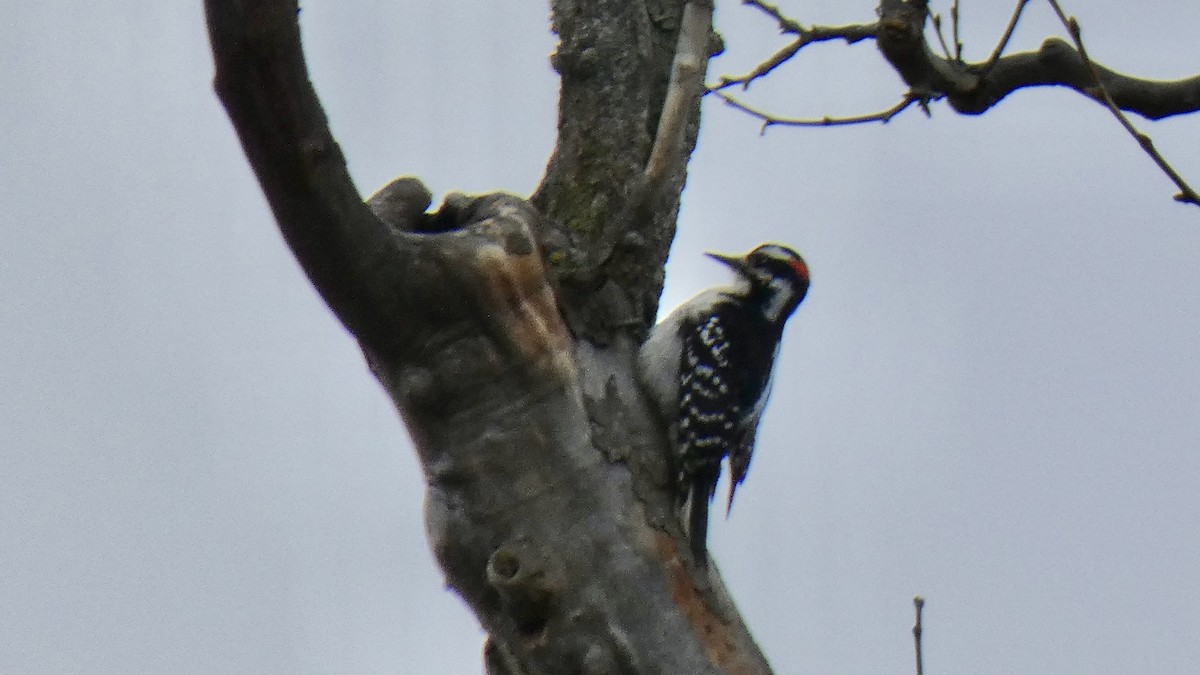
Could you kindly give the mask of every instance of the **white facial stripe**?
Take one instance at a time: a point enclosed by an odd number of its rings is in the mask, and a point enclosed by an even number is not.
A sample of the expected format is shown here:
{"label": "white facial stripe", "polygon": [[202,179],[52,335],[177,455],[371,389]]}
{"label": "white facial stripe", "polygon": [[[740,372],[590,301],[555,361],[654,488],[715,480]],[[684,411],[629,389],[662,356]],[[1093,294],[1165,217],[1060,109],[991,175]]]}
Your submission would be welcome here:
{"label": "white facial stripe", "polygon": [[770,290],[767,301],[763,309],[765,317],[772,322],[779,321],[786,306],[791,300],[796,290],[789,282],[779,278],[773,278],[769,283]]}

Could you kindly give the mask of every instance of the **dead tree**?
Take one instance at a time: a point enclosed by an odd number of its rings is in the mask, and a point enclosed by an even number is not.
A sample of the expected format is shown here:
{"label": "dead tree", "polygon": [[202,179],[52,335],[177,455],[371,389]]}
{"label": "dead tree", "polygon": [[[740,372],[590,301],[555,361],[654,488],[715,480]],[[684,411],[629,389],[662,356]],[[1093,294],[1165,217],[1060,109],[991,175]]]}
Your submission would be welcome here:
{"label": "dead tree", "polygon": [[[712,568],[701,574],[690,559],[671,496],[665,433],[650,416],[632,375],[633,356],[654,320],[689,156],[696,142],[707,58],[719,42],[711,32],[712,0],[551,0],[553,28],[561,41],[552,62],[561,77],[558,141],[542,183],[529,199],[506,194],[454,195],[430,213],[430,193],[416,178],[397,179],[365,202],[353,183],[311,85],[301,50],[297,1],[206,0],[207,18],[216,67],[216,85],[284,237],[319,293],[358,342],[373,373],[400,410],[420,456],[427,484],[426,517],[430,541],[449,585],[466,600],[489,635],[484,658],[490,673],[766,673],[771,671]],[[1065,44],[1049,44],[1036,56],[1008,56],[981,68],[931,54],[922,37],[928,8],[916,0],[883,0],[880,20],[849,36],[874,38],[919,100],[940,94],[962,109],[989,107],[1014,87],[1000,74],[1031,73],[1029,87],[1057,62],[1083,78]]]}
{"label": "dead tree", "polygon": [[207,17],[216,65],[216,85],[285,238],[317,290],[361,346],[372,371],[400,410],[420,456],[427,481],[426,518],[431,545],[451,587],[464,598],[490,636],[484,658],[492,673],[764,673],[770,670],[713,571],[700,576],[691,565],[669,493],[663,435],[650,418],[632,377],[633,356],[653,321],[689,154],[695,141],[710,36],[711,6],[698,2],[554,2],[552,16],[561,43],[552,61],[562,80],[559,140],[541,186],[529,201],[511,195],[451,196],[435,213],[426,213],[431,195],[416,179],[397,179],[365,203],[351,181],[305,70],[294,2],[208,0]]}

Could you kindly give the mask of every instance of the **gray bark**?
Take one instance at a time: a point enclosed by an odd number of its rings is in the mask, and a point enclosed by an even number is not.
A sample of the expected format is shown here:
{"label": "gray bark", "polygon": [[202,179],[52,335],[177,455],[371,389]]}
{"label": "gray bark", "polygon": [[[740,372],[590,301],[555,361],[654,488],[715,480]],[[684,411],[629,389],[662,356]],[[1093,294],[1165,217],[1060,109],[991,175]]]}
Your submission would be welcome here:
{"label": "gray bark", "polygon": [[425,472],[427,534],[450,587],[463,597],[489,635],[483,661],[491,673],[767,673],[770,669],[722,587],[715,567],[698,571],[691,562],[673,505],[664,432],[650,416],[631,375],[635,351],[652,323],[685,173],[699,121],[699,89],[690,97],[677,160],[651,176],[644,170],[654,145],[685,3],[681,0],[554,1],[554,27],[562,41],[554,62],[562,77],[559,140],[542,184],[530,201],[510,195],[450,196],[436,213],[427,213],[429,193],[415,178],[395,181],[364,203],[351,181],[307,76],[300,45],[296,1],[206,1],[218,89],[287,242],[320,294],[362,347],[366,361],[405,419]]}

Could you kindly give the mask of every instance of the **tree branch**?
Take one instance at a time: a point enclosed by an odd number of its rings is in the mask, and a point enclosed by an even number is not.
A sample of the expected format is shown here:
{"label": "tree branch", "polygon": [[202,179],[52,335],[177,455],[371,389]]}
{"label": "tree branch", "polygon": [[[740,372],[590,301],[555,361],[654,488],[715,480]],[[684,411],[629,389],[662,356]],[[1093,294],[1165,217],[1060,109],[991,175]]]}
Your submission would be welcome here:
{"label": "tree branch", "polygon": [[934,13],[931,17],[931,22],[938,40],[939,45],[942,49],[942,53],[946,59],[952,59],[953,57],[952,53],[945,39],[941,26],[941,21],[940,14]]}
{"label": "tree branch", "polygon": [[[1037,52],[1023,52],[989,59],[981,63],[958,63],[938,56],[930,50],[924,38],[923,26],[929,11],[924,4],[915,0],[882,0],[880,4],[881,31],[877,34],[877,45],[884,56],[913,90],[944,95],[953,109],[963,114],[981,114],[1017,89],[1033,86],[1067,86],[1093,99],[1100,100],[1091,71],[1082,55],[1063,40],[1049,37]],[[1156,119],[1200,110],[1200,76],[1172,81],[1158,81],[1132,77],[1095,64],[1097,76],[1120,109]],[[1020,4],[1009,25],[1014,26],[1021,10]],[[1010,27],[997,49],[997,54],[1011,33]]]}
{"label": "tree branch", "polygon": [[[372,343],[384,342],[397,327],[393,319],[398,313],[392,300],[378,293],[399,268],[392,263],[403,257],[400,242],[366,207],[348,175],[342,153],[329,131],[326,119],[310,83],[301,50],[295,2],[248,3],[207,1],[206,13],[216,71],[214,86],[229,114],[285,239],[317,290],[351,333]],[[428,192],[414,197],[423,202],[418,213],[428,205]]]}
{"label": "tree branch", "polygon": [[954,56],[955,61],[962,62],[963,44],[960,37],[960,21],[959,4],[958,0],[952,0],[951,8],[951,12],[953,36],[953,40],[955,45]]}
{"label": "tree branch", "polygon": [[1200,197],[1158,151],[1150,137],[1139,131],[1118,107],[1103,80],[1096,66],[1088,55],[1082,39],[1080,26],[1074,17],[1068,18],[1056,0],[1050,0],[1050,3],[1072,37],[1082,59],[1087,63],[1095,84],[1099,91],[1099,97],[1125,130],[1132,136],[1159,167],[1176,185],[1181,191],[1175,197],[1176,201],[1200,206]]}
{"label": "tree branch", "polygon": [[1002,55],[1008,44],[1014,32],[1024,8],[1027,4],[1029,0],[1018,0],[1017,4],[1006,28],[991,55],[981,68],[982,72],[988,73]]}
{"label": "tree branch", "polygon": [[[568,323],[574,334],[598,345],[640,342],[654,322],[663,281],[663,267],[674,233],[679,196],[686,174],[679,162],[671,166],[648,201],[645,175],[667,95],[669,78],[678,43],[685,1],[604,0],[588,3],[552,0],[552,26],[560,40],[551,61],[561,78],[558,139],[542,182],[531,199],[547,219],[544,241],[550,273],[559,292]],[[690,157],[699,127],[699,101],[696,97],[687,112],[678,153]]]}
{"label": "tree branch", "polygon": [[668,174],[673,164],[677,169],[681,159],[686,166],[687,155],[683,153],[683,143],[687,124],[702,92],[709,55],[709,44],[713,7],[712,0],[689,0],[685,5],[668,87],[649,159],[645,171],[645,177],[652,193]]}
{"label": "tree branch", "polygon": [[[1099,101],[1088,63],[1078,51],[1059,38],[1048,38],[1038,50],[1002,56],[1028,0],[1020,0],[998,44],[986,61],[971,63],[938,55],[929,47],[924,35],[924,24],[930,13],[924,0],[880,0],[878,23],[805,29],[799,22],[783,15],[776,7],[755,1],[745,1],[773,18],[785,33],[795,33],[800,36],[742,76],[724,76],[709,90],[720,90],[737,85],[745,86],[778,68],[811,42],[841,38],[850,43],[874,37],[882,54],[913,92],[933,98],[945,97],[953,109],[962,114],[982,114],[1015,90],[1035,86],[1066,86]],[[1144,79],[1123,74],[1094,63],[1098,78],[1119,109],[1155,119],[1200,111],[1200,76],[1168,81]]]}
{"label": "tree branch", "polygon": [[913,598],[913,602],[915,610],[915,622],[912,631],[914,642],[916,670],[916,675],[923,675],[924,671],[923,665],[922,642],[923,634],[922,615],[925,602],[923,597],[919,595]]}
{"label": "tree branch", "polygon": [[818,42],[841,39],[849,45],[874,36],[879,24],[854,24],[839,26],[821,26],[815,25],[810,28],[805,28],[795,21],[781,17],[775,7],[746,0],[745,4],[753,5],[780,19],[781,26],[785,27],[783,32],[798,34],[797,38],[746,74],[739,76],[722,76],[716,85],[709,87],[709,91],[718,91],[734,86],[741,86],[744,90],[755,80],[768,74],[795,56],[800,50],[809,45]]}
{"label": "tree branch", "polygon": [[766,129],[773,125],[790,126],[840,126],[861,124],[875,122],[887,123],[898,114],[916,102],[921,101],[919,97],[911,94],[904,97],[900,102],[888,109],[874,113],[856,116],[842,117],[826,117],[815,119],[783,118],[775,116],[767,112],[749,105],[737,99],[715,89],[712,93],[720,98],[727,104],[763,121],[760,133],[765,133]]}
{"label": "tree branch", "polygon": [[[1136,113],[1153,120],[1200,110],[1200,75],[1173,81],[1148,80],[1119,73],[1094,62],[1087,56],[1075,19],[1068,19],[1055,0],[1050,3],[1074,39],[1075,47],[1058,38],[1047,38],[1038,51],[1003,55],[1028,0],[1019,0],[1002,36],[986,62],[968,63],[961,60],[962,46],[958,37],[959,17],[957,0],[951,6],[954,36],[953,54],[942,35],[940,17],[933,14],[932,22],[944,56],[934,53],[925,37],[925,21],[931,17],[927,0],[881,0],[878,9],[879,21],[867,31],[852,33],[856,38],[874,37],[879,51],[910,88],[903,102],[885,111],[843,118],[796,119],[778,116],[721,93],[722,89],[739,83],[744,87],[781,66],[815,38],[798,22],[782,14],[777,8],[755,0],[744,0],[776,20],[784,32],[796,33],[801,36],[741,77],[723,77],[718,85],[710,88],[728,104],[763,121],[762,131],[773,125],[814,126],[884,122],[917,101],[925,108],[928,101],[944,98],[960,114],[982,114],[1017,89],[1036,86],[1067,86],[1105,105],[1159,167],[1181,190],[1175,200],[1200,205],[1200,197],[1158,151],[1151,138],[1135,128],[1123,111]],[[842,38],[850,34],[845,26],[831,34]]]}
{"label": "tree branch", "polygon": [[[469,605],[489,635],[486,662],[491,671],[531,675],[571,672],[624,673],[770,673],[770,668],[726,594],[714,567],[702,576],[690,565],[667,476],[665,434],[649,416],[630,367],[638,333],[652,321],[686,163],[674,160],[662,176],[663,191],[639,229],[647,240],[634,245],[624,239],[623,198],[642,176],[664,96],[682,3],[675,3],[651,30],[646,6],[624,0],[601,0],[556,19],[568,43],[556,61],[564,73],[561,140],[539,193],[544,212],[513,195],[450,196],[436,213],[426,213],[430,193],[414,178],[397,179],[363,203],[352,183],[303,65],[296,0],[206,0],[206,9],[216,71],[216,85],[286,240],[321,295],[359,341],[368,364],[403,416],[426,475],[426,531],[448,583]],[[583,282],[559,296],[551,286],[543,260],[550,260],[557,280],[569,279],[571,263],[582,259]],[[695,98],[677,152],[690,155],[699,117]],[[565,306],[581,328],[595,333],[572,334],[562,316]],[[595,336],[616,336],[610,345]]]}

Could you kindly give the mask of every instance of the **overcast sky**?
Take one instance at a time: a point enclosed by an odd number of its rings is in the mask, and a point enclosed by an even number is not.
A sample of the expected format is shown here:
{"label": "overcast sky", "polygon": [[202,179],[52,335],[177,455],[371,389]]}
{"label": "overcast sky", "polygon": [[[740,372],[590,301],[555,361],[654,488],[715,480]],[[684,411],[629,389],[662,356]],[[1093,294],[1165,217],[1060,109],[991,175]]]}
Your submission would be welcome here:
{"label": "overcast sky", "polygon": [[[712,552],[777,673],[911,674],[912,594],[926,596],[926,672],[975,674],[1197,673],[1200,651],[1200,209],[1174,204],[1174,188],[1101,107],[1067,90],[1021,91],[981,118],[960,117],[936,103],[931,120],[912,110],[886,126],[758,132],[758,123],[710,99],[685,195],[663,309],[726,277],[702,250],[741,251],[768,239],[794,244],[810,261],[814,288],[790,324],[752,470],[731,518],[712,522]],[[443,584],[423,536],[421,476],[402,425],[347,334],[323,306],[285,248],[210,83],[212,71],[200,2],[45,2],[8,3],[0,32],[0,502],[0,673],[479,673],[482,634],[470,612]],[[419,174],[434,192],[534,189],[554,141],[557,83],[546,58],[555,45],[541,1],[305,2],[302,19],[311,73],[364,196],[398,174]],[[1139,5],[1074,2],[1093,56],[1119,70],[1162,79],[1200,72],[1200,4],[1178,0]],[[891,106],[904,89],[869,44],[816,46],[750,94],[756,103],[789,115],[852,115]],[[782,43],[772,22],[735,2],[722,3],[717,18],[728,48],[710,74],[741,73]],[[1141,123],[1183,174],[1200,184],[1200,117]],[[1007,3],[963,2],[967,58],[985,59],[1007,18]],[[781,2],[804,23],[870,22],[873,2]],[[1044,3],[1033,3],[1014,43],[1028,49],[1060,31]]]}

